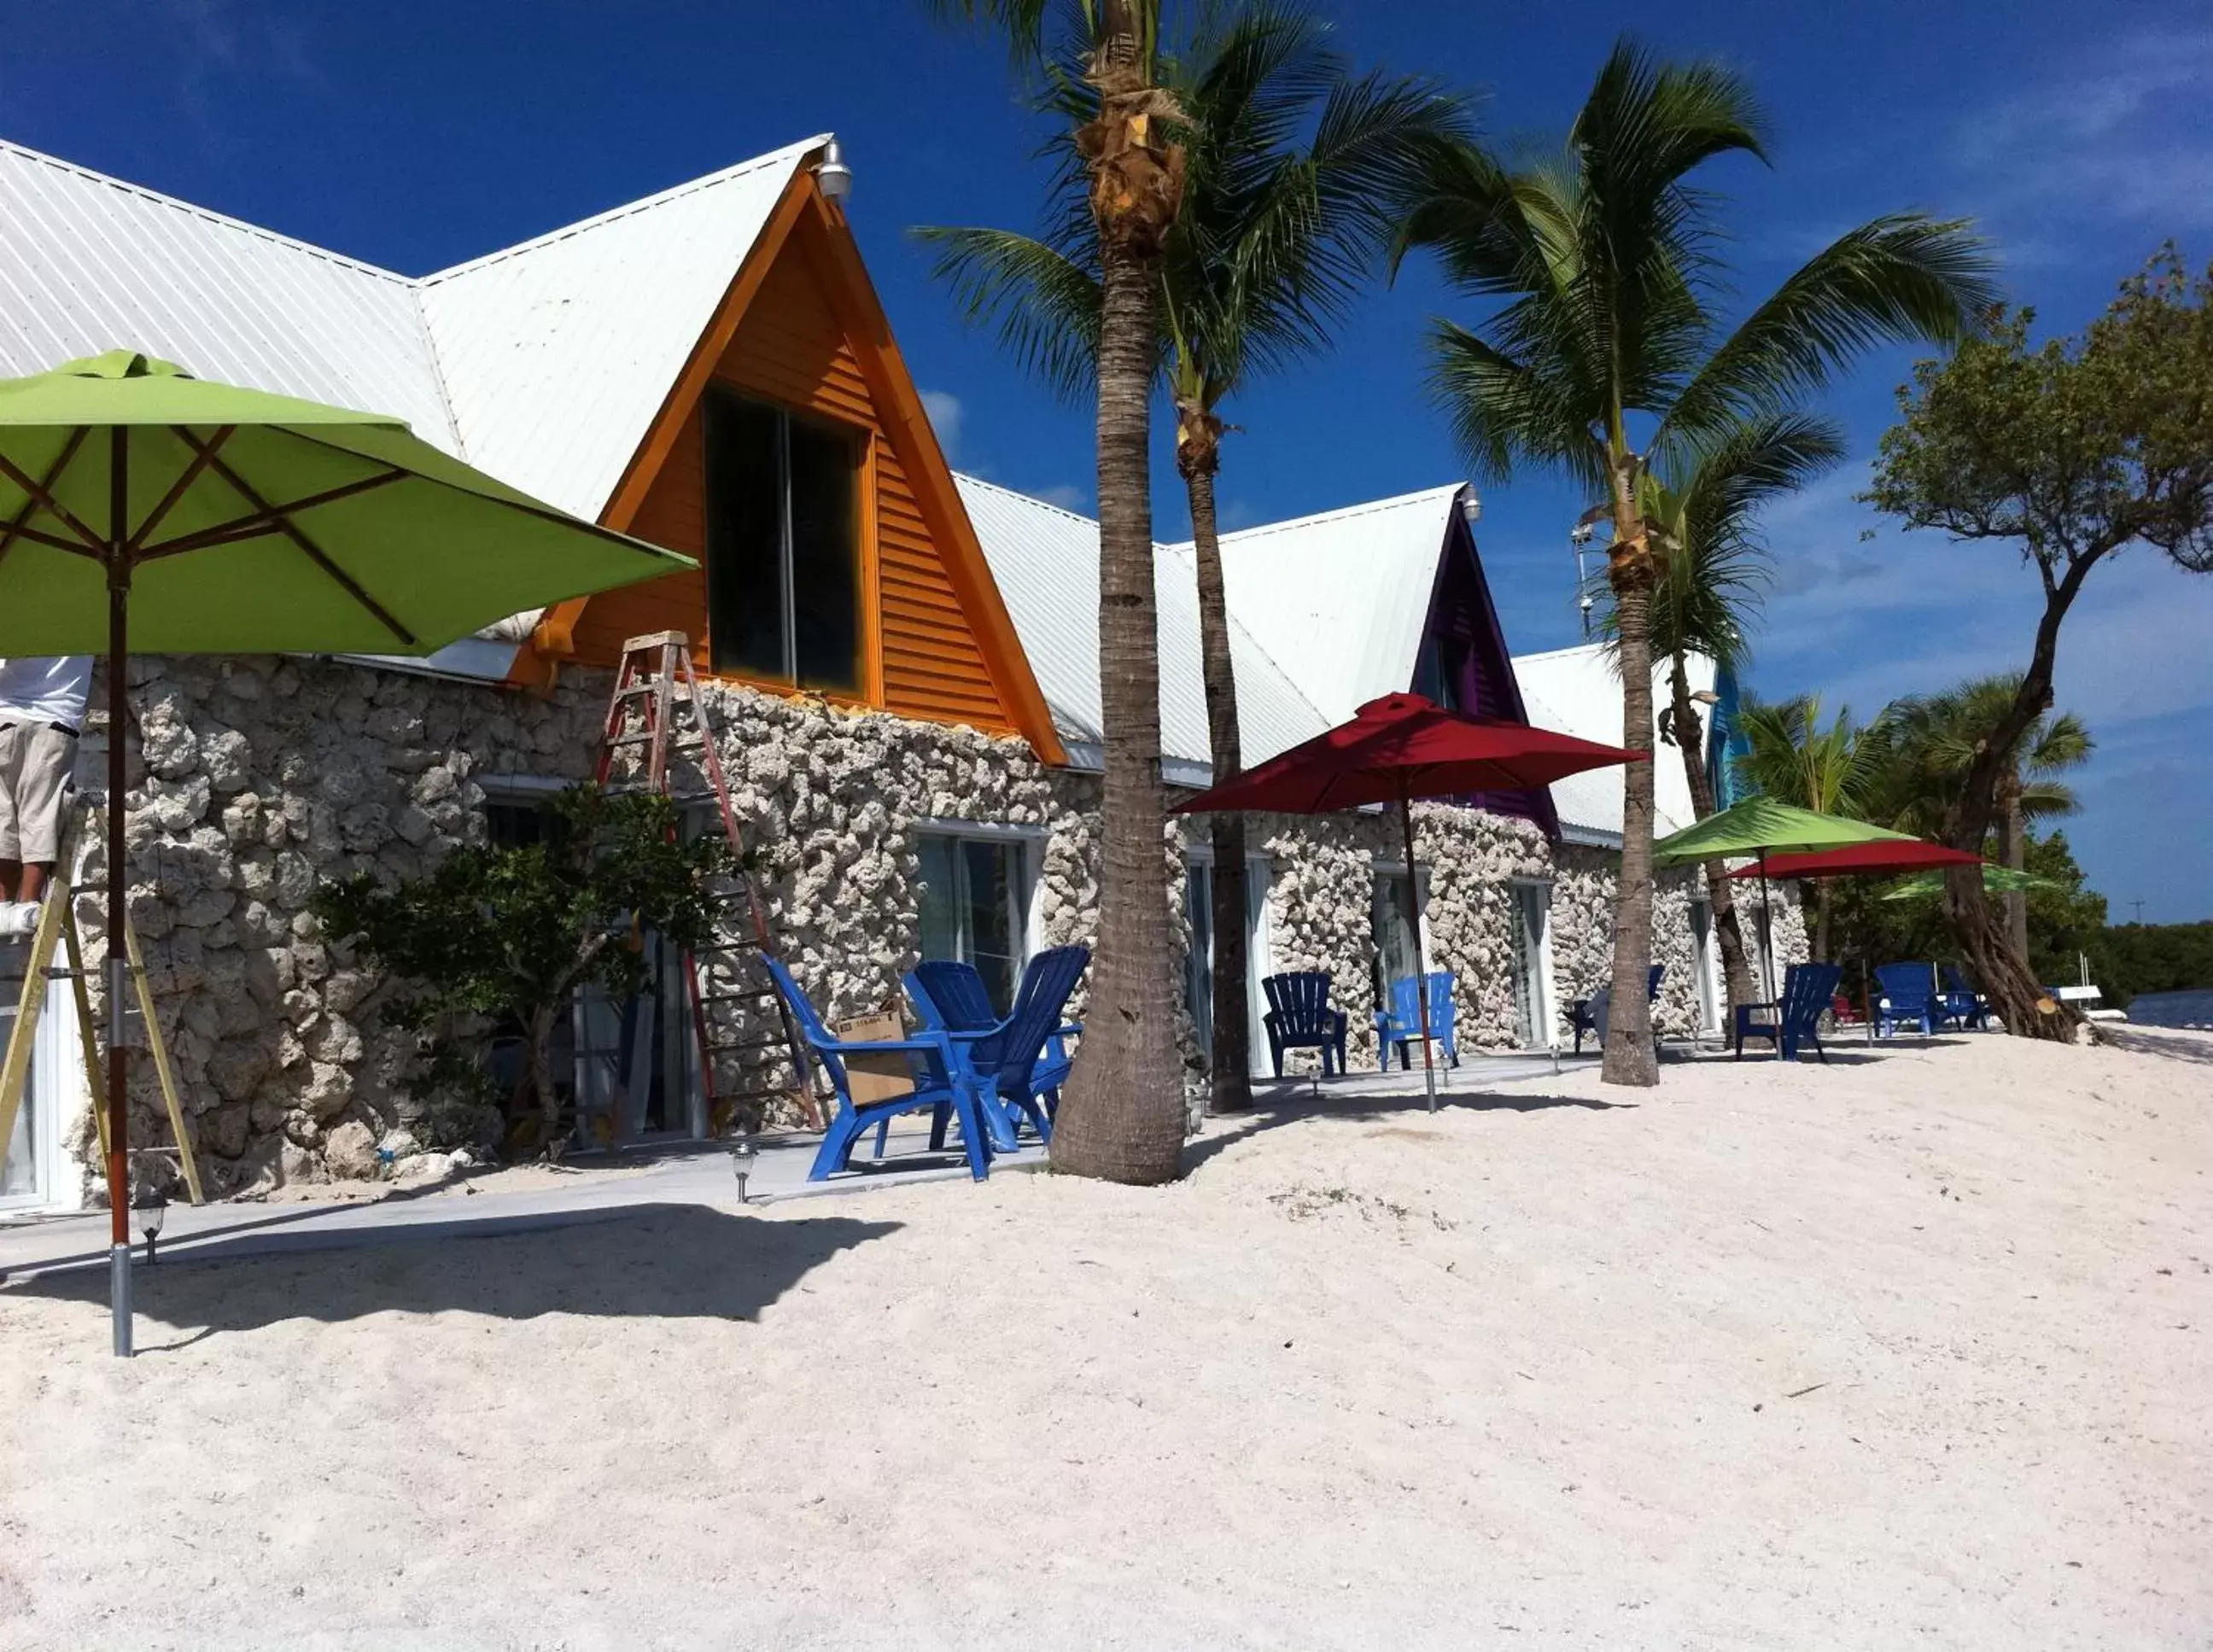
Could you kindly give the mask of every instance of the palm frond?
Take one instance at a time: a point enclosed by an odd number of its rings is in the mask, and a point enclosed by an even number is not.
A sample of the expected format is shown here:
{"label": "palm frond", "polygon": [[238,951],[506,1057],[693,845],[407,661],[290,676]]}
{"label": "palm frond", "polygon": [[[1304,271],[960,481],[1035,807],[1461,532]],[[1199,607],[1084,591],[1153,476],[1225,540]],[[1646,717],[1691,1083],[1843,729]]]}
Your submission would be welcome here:
{"label": "palm frond", "polygon": [[968,321],[994,329],[1007,351],[1062,399],[1078,400],[1094,381],[1101,308],[1097,271],[1058,247],[1014,233],[980,228],[918,227],[909,233],[936,251],[931,275],[948,284]]}
{"label": "palm frond", "polygon": [[1867,350],[1886,343],[1953,344],[1972,333],[1997,297],[1990,250],[1962,222],[1939,222],[1917,213],[1876,218],[1842,235],[1795,271],[1722,343],[1686,386],[1663,421],[1659,445],[1700,439],[1748,412],[1773,409],[1825,386],[1834,373]]}
{"label": "palm frond", "polygon": [[1604,448],[1588,424],[1580,421],[1574,387],[1562,385],[1541,369],[1509,357],[1477,334],[1448,322],[1436,322],[1430,331],[1430,390],[1450,423],[1454,438],[1480,479],[1503,482],[1509,479],[1517,459],[1550,466],[1592,487],[1603,485],[1606,474]]}

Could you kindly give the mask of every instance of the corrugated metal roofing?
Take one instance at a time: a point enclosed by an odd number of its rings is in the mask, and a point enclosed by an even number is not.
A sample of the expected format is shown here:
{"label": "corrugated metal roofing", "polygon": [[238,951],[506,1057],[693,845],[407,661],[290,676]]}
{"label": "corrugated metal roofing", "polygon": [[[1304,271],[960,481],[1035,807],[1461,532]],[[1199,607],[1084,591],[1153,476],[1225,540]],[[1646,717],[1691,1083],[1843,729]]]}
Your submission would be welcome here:
{"label": "corrugated metal roofing", "polygon": [[[956,475],[960,492],[1038,681],[1064,738],[1076,746],[1095,747],[1102,739],[1097,620],[1098,526],[1090,519],[972,477]],[[1178,782],[1201,785],[1210,765],[1210,745],[1205,710],[1195,574],[1191,558],[1173,547],[1156,547],[1163,754]],[[1323,731],[1330,722],[1241,623],[1232,616],[1232,643],[1244,757],[1255,763]]]}
{"label": "corrugated metal roofing", "polygon": [[1223,535],[1221,546],[1228,600],[1234,613],[1274,659],[1295,663],[1298,686],[1331,723],[1349,720],[1363,702],[1411,685],[1451,515],[1460,509],[1464,485],[1452,485]]}
{"label": "corrugated metal roofing", "polygon": [[[1598,643],[1513,657],[1512,662],[1531,723],[1619,746],[1623,736],[1621,680],[1612,655]],[[1571,838],[1618,848],[1622,836],[1623,771],[1618,767],[1588,771],[1553,784],[1551,791],[1564,832]],[[1648,741],[1655,752],[1655,835],[1666,835],[1693,822],[1696,818],[1679,750],[1657,740],[1656,726]],[[1693,692],[1712,688],[1715,672],[1710,660],[1693,655],[1687,673]],[[1655,669],[1655,719],[1671,697],[1669,674],[1663,664]]]}
{"label": "corrugated metal roofing", "polygon": [[425,441],[459,453],[414,290],[407,278],[23,148],[0,142],[0,375],[21,375],[119,346],[163,356],[210,378],[405,418]]}
{"label": "corrugated metal roofing", "polygon": [[417,289],[456,430],[469,461],[530,494],[587,518],[598,517],[795,172],[826,139],[820,136],[421,280]]}

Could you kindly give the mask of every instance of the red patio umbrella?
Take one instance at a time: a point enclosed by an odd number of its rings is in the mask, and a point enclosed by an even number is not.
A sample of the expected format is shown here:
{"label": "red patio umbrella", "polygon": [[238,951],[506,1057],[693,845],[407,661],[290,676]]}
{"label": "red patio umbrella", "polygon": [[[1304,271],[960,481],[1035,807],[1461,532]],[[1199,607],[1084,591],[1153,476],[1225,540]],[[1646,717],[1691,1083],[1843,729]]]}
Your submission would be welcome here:
{"label": "red patio umbrella", "polygon": [[[1798,854],[1777,854],[1726,874],[1732,880],[1760,878],[1764,885],[1768,877],[1810,879],[1850,875],[1885,875],[1980,863],[1979,856],[1917,839],[1886,839],[1842,846],[1832,850]],[[1869,984],[1868,960],[1862,958],[1862,996],[1868,1010],[1869,1042],[1874,1039],[1874,1007]]]}
{"label": "red patio umbrella", "polygon": [[[1351,719],[1178,806],[1176,812],[1262,811],[1310,814],[1395,802],[1399,809],[1419,962],[1421,907],[1410,802],[1542,786],[1578,772],[1648,755],[1522,724],[1452,712],[1418,695],[1396,692],[1363,704]],[[1428,1107],[1436,1110],[1436,1094],[1425,980],[1417,979],[1416,995],[1423,1038]]]}

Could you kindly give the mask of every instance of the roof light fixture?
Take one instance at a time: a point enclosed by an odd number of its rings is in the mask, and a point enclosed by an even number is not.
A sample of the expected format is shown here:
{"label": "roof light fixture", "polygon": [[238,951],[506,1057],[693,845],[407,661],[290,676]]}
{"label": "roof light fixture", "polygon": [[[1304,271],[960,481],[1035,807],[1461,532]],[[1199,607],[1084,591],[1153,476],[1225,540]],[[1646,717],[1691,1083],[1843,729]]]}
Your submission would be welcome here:
{"label": "roof light fixture", "polygon": [[840,202],[850,194],[852,186],[852,174],[844,159],[841,145],[833,137],[825,145],[814,168],[818,187],[825,198],[833,202]]}

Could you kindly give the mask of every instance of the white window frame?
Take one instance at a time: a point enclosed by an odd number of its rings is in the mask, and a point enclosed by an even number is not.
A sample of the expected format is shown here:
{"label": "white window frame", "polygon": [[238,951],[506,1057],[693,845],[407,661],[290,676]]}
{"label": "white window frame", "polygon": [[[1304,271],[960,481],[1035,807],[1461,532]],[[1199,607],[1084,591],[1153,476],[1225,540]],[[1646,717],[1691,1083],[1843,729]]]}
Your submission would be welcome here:
{"label": "white window frame", "polygon": [[[1020,954],[1015,961],[1017,982],[1030,960],[1046,948],[1040,898],[1043,860],[1051,838],[1048,830],[1041,826],[932,818],[912,821],[907,833],[918,849],[918,839],[926,835],[1013,844],[1020,850],[1015,886],[1022,905],[1018,926]],[[921,911],[918,899],[915,909],[916,945],[919,949]]]}
{"label": "white window frame", "polygon": [[1535,1002],[1532,1007],[1533,1049],[1543,1050],[1556,1047],[1559,1039],[1553,957],[1552,881],[1540,878],[1509,878],[1509,886],[1519,900],[1521,890],[1536,890],[1543,897],[1538,905],[1542,931],[1533,938],[1536,954],[1532,984]]}
{"label": "white window frame", "polygon": [[[1415,875],[1416,899],[1415,926],[1422,973],[1425,975],[1435,970],[1427,918],[1430,899],[1430,868],[1417,863]],[[1406,863],[1403,856],[1389,858],[1372,856],[1370,863],[1370,942],[1374,944],[1373,923],[1374,881],[1381,876],[1402,881],[1406,875]]]}
{"label": "white window frame", "polygon": [[[1274,970],[1272,957],[1272,857],[1264,850],[1248,850],[1246,858],[1249,908],[1252,887],[1261,891],[1258,919],[1248,939],[1247,960],[1248,1062],[1253,1077],[1273,1077],[1273,1068],[1269,1056],[1264,1016],[1267,1009],[1262,983]],[[1187,881],[1189,865],[1204,865],[1210,874],[1216,860],[1210,843],[1187,843],[1185,847]],[[1210,977],[1213,966],[1210,932],[1207,969]]]}

